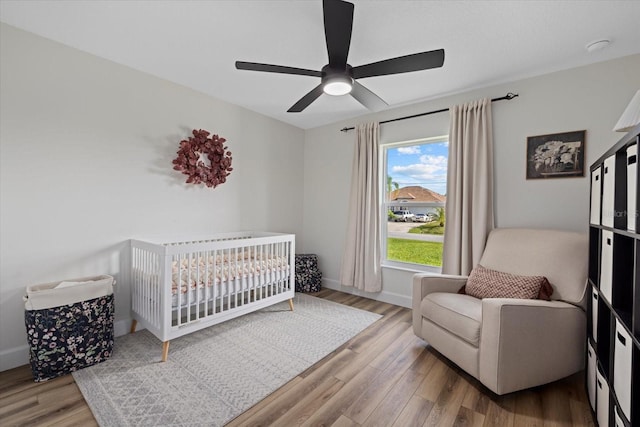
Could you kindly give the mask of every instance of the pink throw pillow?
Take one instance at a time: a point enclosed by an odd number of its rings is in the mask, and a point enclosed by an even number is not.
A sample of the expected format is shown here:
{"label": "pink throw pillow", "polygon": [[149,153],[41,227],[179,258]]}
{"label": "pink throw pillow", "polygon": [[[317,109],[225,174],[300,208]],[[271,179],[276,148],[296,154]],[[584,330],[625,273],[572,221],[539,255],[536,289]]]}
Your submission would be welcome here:
{"label": "pink throw pillow", "polygon": [[507,273],[489,269],[478,264],[471,272],[465,286],[460,289],[459,293],[467,294],[479,298],[507,298],[530,299],[537,299],[550,300],[553,290],[545,276],[524,276]]}

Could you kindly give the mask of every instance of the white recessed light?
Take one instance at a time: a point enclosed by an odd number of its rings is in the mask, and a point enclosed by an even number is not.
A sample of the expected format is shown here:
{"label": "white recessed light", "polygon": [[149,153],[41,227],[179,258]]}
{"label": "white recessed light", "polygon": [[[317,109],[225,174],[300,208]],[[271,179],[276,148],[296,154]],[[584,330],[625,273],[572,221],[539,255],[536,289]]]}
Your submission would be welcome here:
{"label": "white recessed light", "polygon": [[610,45],[610,41],[606,39],[602,39],[602,40],[593,41],[593,42],[587,44],[586,46],[586,50],[591,53],[605,48]]}

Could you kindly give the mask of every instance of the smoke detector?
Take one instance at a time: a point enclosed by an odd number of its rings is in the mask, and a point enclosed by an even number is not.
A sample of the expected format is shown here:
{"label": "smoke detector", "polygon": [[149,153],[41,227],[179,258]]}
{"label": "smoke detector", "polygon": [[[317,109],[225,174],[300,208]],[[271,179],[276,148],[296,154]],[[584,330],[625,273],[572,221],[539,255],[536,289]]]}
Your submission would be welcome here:
{"label": "smoke detector", "polygon": [[586,50],[590,53],[601,50],[609,46],[611,42],[609,41],[611,40],[604,39],[603,39],[591,42],[586,45]]}

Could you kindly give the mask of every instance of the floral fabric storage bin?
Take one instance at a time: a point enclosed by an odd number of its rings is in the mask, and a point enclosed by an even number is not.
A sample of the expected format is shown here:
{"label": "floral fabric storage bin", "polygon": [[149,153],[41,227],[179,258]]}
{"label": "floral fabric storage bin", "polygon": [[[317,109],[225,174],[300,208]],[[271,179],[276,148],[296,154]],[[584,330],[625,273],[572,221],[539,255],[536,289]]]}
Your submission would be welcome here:
{"label": "floral fabric storage bin", "polygon": [[321,289],[321,281],[322,275],[318,267],[318,257],[314,254],[295,254],[295,292],[319,292]]}
{"label": "floral fabric storage bin", "polygon": [[112,353],[114,341],[114,312],[113,277],[104,275],[95,277],[83,278],[32,286],[28,286],[25,301],[25,322],[27,333],[31,368],[36,382],[42,382],[106,360]]}

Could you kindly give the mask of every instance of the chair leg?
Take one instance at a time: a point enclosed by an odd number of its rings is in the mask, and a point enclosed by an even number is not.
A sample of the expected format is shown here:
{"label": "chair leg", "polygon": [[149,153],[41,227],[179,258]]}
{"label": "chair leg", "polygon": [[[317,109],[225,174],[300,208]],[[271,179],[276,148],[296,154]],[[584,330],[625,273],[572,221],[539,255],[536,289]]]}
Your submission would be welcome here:
{"label": "chair leg", "polygon": [[166,362],[168,357],[169,347],[170,341],[167,341],[163,342],[162,361],[162,362]]}

